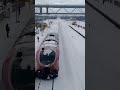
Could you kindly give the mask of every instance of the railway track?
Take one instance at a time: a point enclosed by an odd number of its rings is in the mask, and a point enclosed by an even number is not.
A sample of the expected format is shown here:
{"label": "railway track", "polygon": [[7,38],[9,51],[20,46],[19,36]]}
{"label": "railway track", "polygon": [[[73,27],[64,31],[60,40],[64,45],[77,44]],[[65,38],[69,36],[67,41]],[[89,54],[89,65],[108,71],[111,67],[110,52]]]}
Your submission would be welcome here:
{"label": "railway track", "polygon": [[54,79],[48,80],[44,80],[36,78],[35,85],[35,90],[54,90]]}
{"label": "railway track", "polygon": [[69,25],[68,24],[69,27],[80,35],[84,38],[86,37],[79,32]]}

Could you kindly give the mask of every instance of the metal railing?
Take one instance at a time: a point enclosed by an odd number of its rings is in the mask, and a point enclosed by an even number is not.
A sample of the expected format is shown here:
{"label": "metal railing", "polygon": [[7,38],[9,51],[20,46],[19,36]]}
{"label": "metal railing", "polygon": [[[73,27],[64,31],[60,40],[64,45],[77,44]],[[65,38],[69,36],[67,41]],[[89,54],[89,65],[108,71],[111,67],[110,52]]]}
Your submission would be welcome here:
{"label": "metal railing", "polygon": [[35,14],[83,14],[84,16],[85,12],[85,6],[83,5],[35,5]]}

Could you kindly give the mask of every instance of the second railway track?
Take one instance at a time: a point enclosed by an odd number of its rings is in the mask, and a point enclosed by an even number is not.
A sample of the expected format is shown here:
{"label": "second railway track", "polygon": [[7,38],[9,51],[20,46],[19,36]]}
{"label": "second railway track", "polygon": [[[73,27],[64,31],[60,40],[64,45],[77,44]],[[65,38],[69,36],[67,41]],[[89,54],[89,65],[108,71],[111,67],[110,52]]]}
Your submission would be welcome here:
{"label": "second railway track", "polygon": [[69,27],[80,35],[84,38],[86,37],[79,32],[69,25]]}

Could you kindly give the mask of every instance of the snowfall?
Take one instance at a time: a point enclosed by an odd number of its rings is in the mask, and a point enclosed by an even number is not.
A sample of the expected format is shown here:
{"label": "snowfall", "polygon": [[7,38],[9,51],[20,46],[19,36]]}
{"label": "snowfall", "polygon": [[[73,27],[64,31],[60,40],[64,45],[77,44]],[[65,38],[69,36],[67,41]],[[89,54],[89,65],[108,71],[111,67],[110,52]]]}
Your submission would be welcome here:
{"label": "snowfall", "polygon": [[[76,32],[71,28],[69,26],[73,27],[76,31],[80,32],[81,34],[85,36],[85,29],[83,28],[82,27],[86,27],[85,26],[85,22],[81,21],[76,21],[78,25],[83,26],[81,27],[77,27],[77,26],[73,25],[72,24],[73,21],[70,21],[62,20],[58,18],[59,19],[53,19],[45,20],[44,22],[48,24],[49,26],[49,27],[44,30],[44,32],[42,32],[38,29],[35,29],[37,33],[35,37],[35,52],[37,51],[40,46],[42,42],[45,38],[48,33],[54,32],[58,33],[59,37],[59,47],[60,51],[59,60],[59,72],[58,77],[53,80],[42,80],[38,78],[36,78],[35,83],[35,90],[85,90],[85,38],[84,38],[79,34]],[[39,35],[39,43],[37,38]],[[52,24],[49,25],[49,24],[49,22],[52,22]]]}

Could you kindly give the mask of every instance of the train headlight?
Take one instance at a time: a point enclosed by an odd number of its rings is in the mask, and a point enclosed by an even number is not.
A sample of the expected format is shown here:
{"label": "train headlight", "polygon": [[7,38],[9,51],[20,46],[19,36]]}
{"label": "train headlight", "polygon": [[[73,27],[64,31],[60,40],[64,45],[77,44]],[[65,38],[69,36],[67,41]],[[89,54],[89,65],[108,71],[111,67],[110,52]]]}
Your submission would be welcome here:
{"label": "train headlight", "polygon": [[49,63],[48,65],[44,65],[45,67],[49,67],[50,65]]}

